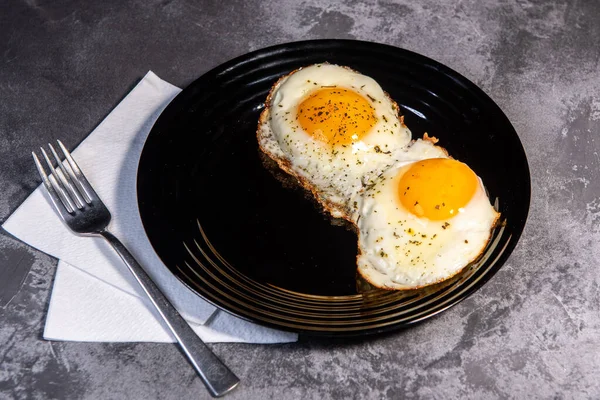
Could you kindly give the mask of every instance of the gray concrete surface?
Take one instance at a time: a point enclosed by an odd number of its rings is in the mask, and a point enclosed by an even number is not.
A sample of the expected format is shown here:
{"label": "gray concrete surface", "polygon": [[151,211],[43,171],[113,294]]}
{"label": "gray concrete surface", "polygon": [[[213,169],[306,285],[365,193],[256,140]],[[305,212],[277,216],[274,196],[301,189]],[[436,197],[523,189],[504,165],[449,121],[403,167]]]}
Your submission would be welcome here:
{"label": "gray concrete surface", "polygon": [[[31,149],[59,136],[71,147],[85,137],[149,69],[182,88],[212,67],[231,58],[268,45],[308,38],[354,38],[386,43],[413,50],[444,63],[478,84],[501,106],[518,131],[529,158],[532,176],[532,201],[529,221],[519,245],[501,271],[472,297],[434,319],[409,330],[370,340],[336,344],[302,338],[299,343],[273,346],[229,344],[211,345],[244,382],[230,399],[535,398],[600,398],[600,272],[598,261],[600,254],[600,138],[600,2],[571,0],[407,1],[210,1],[172,0],[83,2],[68,0],[53,2],[8,0],[0,3],[0,222],[5,220],[36,186],[37,178],[29,155]],[[210,398],[175,346],[168,344],[97,344],[49,342],[40,339],[57,261],[0,232],[0,399],[161,399]]]}

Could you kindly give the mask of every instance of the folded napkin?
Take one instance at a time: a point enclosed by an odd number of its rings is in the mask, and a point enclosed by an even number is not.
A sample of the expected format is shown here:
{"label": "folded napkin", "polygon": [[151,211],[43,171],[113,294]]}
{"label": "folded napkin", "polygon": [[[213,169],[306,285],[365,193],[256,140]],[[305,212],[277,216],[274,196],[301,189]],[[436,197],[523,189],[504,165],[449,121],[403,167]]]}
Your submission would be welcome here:
{"label": "folded napkin", "polygon": [[[76,236],[65,226],[52,206],[45,190],[40,185],[9,218],[3,226],[6,231],[34,247],[59,259],[43,337],[50,340],[95,341],[123,342],[128,341],[175,342],[175,340],[127,268],[108,244],[101,238]],[[112,214],[113,218],[109,228],[122,241],[201,338],[208,342],[282,343],[297,340],[297,335],[263,327],[232,316],[217,309],[194,294],[173,276],[156,255],[145,234],[137,207],[136,190],[137,164],[146,138],[152,126],[162,111],[181,90],[159,78],[154,73],[149,72],[140,82],[104,120],[72,153],[82,170]]]}

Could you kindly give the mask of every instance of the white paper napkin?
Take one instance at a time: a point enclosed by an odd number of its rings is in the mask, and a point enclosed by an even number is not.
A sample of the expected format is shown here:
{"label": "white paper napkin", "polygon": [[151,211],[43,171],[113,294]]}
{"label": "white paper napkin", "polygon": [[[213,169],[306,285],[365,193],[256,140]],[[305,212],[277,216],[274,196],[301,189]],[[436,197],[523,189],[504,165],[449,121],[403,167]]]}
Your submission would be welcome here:
{"label": "white paper napkin", "polygon": [[[173,338],[132,276],[120,259],[102,238],[76,236],[62,223],[51,204],[45,189],[39,186],[10,217],[3,226],[6,231],[34,247],[59,259],[43,337],[50,340],[95,341],[133,341],[174,342]],[[297,340],[297,335],[267,328],[245,321],[218,310],[195,295],[175,278],[158,258],[146,237],[137,208],[136,189],[137,163],[146,138],[153,124],[167,104],[179,93],[180,89],[160,79],[151,71],[141,81],[85,140],[72,153],[74,157],[101,198],[111,211],[113,219],[109,228],[128,248],[199,335],[207,342],[281,343]]]}

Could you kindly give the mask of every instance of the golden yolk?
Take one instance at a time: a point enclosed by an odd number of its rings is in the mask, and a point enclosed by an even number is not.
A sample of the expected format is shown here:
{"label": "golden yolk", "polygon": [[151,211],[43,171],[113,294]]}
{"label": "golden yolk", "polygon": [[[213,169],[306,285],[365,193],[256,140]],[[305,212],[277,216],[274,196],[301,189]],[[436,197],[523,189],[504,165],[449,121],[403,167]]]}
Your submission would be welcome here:
{"label": "golden yolk", "polygon": [[398,191],[401,204],[414,215],[432,220],[444,220],[449,219],[458,214],[462,208],[467,205],[475,193],[478,183],[478,179],[475,173],[465,164],[452,159],[437,158],[419,161],[410,166],[399,180]]}
{"label": "golden yolk", "polygon": [[369,132],[376,122],[375,110],[363,96],[351,90],[334,87],[332,88],[323,88],[313,93],[300,103],[297,109],[297,118],[303,130],[316,139],[334,146],[351,144],[358,141]]}

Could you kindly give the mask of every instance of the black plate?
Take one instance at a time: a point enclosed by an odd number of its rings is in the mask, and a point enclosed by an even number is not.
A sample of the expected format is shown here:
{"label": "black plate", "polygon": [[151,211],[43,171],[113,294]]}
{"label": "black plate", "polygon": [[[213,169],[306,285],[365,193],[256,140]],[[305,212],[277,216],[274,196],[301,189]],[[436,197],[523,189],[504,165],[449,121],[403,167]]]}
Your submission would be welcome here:
{"label": "black plate", "polygon": [[[526,156],[515,130],[498,106],[478,87],[454,71],[426,57],[394,47],[367,42],[340,40],[320,40],[285,44],[253,52],[230,61],[205,74],[180,93],[164,111],[152,129],[143,150],[138,171],[138,199],[141,216],[147,235],[157,253],[174,275],[200,296],[231,314],[272,327],[304,333],[331,336],[369,334],[404,327],[432,316],[456,304],[482,286],[502,265],[513,249],[525,225],[530,200],[530,178]],[[497,199],[503,223],[494,233],[489,246],[480,260],[449,281],[420,290],[391,292],[362,287],[356,276],[356,236],[346,227],[322,214],[302,189],[290,182],[258,152],[255,132],[258,118],[271,85],[281,76],[299,67],[325,61],[348,66],[374,78],[398,103],[415,138],[426,132],[437,137],[455,158],[465,162],[483,179],[492,200]]]}

